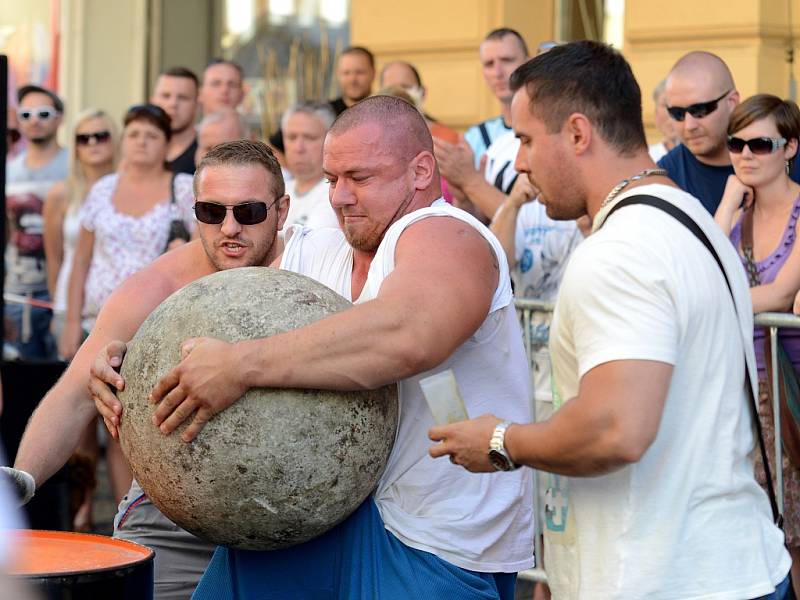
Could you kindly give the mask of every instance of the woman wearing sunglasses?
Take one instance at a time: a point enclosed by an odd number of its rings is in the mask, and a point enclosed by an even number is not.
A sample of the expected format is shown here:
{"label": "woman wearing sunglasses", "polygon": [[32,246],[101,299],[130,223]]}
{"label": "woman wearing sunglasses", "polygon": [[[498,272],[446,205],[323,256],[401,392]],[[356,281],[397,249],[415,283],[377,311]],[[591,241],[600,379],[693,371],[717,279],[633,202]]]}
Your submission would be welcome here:
{"label": "woman wearing sunglasses", "polygon": [[[45,253],[47,266],[48,288],[55,307],[51,327],[56,340],[60,342],[67,305],[67,286],[80,227],[79,210],[83,204],[89,190],[100,178],[114,171],[117,160],[118,135],[113,121],[103,110],[89,108],[78,116],[69,144],[69,174],[67,179],[52,185],[43,208]],[[71,473],[85,473],[84,477],[71,480],[72,494],[83,499],[72,516],[73,530],[88,531],[92,528],[93,475],[99,452],[95,426],[93,422],[82,438],[81,444],[70,461]]]}
{"label": "woman wearing sunglasses", "polygon": [[[793,299],[800,288],[800,245],[797,240],[800,223],[800,185],[791,180],[788,174],[797,154],[800,135],[800,110],[795,103],[767,94],[760,94],[743,101],[732,112],[728,132],[728,147],[735,174],[730,176],[715,218],[737,248],[750,281],[754,313],[769,311],[786,312],[792,308]],[[786,541],[793,558],[792,576],[795,587],[800,581],[800,470],[784,456],[785,524]],[[767,391],[764,355],[765,331],[757,327],[754,338],[759,377],[759,399],[761,419],[768,449],[774,447],[774,430]],[[795,369],[800,368],[800,329],[783,329],[779,338]],[[760,484],[764,485],[765,477],[758,456],[756,469]]]}
{"label": "woman wearing sunglasses", "polygon": [[48,278],[48,286],[54,305],[52,327],[56,340],[60,341],[67,305],[67,286],[80,227],[78,213],[90,188],[102,177],[114,171],[117,160],[117,130],[112,120],[103,110],[90,109],[78,115],[74,131],[69,142],[69,174],[67,179],[53,185],[48,194],[43,211],[45,235],[44,239]]}

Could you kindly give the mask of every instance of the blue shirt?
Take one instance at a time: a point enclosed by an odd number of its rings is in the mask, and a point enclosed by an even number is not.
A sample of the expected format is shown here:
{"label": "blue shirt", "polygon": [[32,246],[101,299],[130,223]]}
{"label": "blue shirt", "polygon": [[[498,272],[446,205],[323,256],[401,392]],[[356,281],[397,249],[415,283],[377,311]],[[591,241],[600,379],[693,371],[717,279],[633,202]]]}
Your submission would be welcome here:
{"label": "blue shirt", "polygon": [[[707,165],[699,161],[684,145],[680,144],[673,149],[658,161],[658,166],[666,169],[669,177],[682,189],[699,199],[709,213],[714,215],[723,195],[728,176],[734,174],[733,165],[717,166]],[[800,182],[800,161],[796,161],[789,176],[796,182]]]}

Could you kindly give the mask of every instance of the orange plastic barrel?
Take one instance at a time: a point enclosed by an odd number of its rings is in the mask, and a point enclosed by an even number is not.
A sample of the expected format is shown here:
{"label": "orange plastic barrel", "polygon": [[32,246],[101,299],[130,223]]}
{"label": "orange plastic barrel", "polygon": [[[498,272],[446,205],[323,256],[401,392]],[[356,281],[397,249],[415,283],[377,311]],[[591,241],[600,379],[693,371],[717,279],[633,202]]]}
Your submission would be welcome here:
{"label": "orange plastic barrel", "polygon": [[99,535],[56,531],[16,530],[10,533],[14,536],[12,565],[9,570],[10,575],[22,578],[48,599],[91,599],[110,598],[126,600],[153,600],[153,564],[154,552],[150,549],[135,543]]}

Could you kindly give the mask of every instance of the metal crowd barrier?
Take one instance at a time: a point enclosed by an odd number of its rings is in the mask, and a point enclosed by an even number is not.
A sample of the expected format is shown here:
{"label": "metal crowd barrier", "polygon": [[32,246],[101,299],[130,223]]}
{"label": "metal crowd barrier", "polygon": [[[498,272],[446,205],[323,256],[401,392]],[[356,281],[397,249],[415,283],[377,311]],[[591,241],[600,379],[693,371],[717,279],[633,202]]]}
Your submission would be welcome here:
{"label": "metal crowd barrier", "polygon": [[[776,313],[768,312],[755,315],[755,326],[765,328],[768,334],[771,352],[772,381],[771,389],[775,391],[779,390],[779,377],[777,345],[778,341],[778,328],[800,328],[800,317],[789,313]],[[773,470],[776,483],[776,496],[780,512],[784,513],[784,490],[782,460],[782,448],[780,435],[781,427],[781,417],[779,407],[779,394],[771,394],[770,400],[774,417],[774,453]]]}
{"label": "metal crowd barrier", "polygon": [[[800,328],[800,317],[787,313],[777,313],[769,312],[755,315],[754,320],[755,327],[762,327],[766,329],[771,349],[772,375],[772,390],[778,390],[778,354],[777,350],[778,332],[779,328]],[[555,307],[553,303],[527,299],[515,299],[515,306],[522,323],[524,346],[532,368],[533,363],[532,348],[533,344],[532,327],[534,321],[533,317],[536,313],[550,315]],[[781,425],[778,395],[770,396],[774,418],[774,450],[773,471],[775,475],[776,496],[780,511],[784,513],[784,488],[782,462],[782,448],[780,435]],[[521,580],[546,582],[546,575],[540,564],[542,553],[541,533],[537,528],[535,542],[536,568],[520,572],[518,576]],[[542,501],[539,492],[537,471],[533,469],[534,505],[534,515],[539,515],[538,508]],[[530,401],[532,420],[536,422],[536,391],[532,385]]]}

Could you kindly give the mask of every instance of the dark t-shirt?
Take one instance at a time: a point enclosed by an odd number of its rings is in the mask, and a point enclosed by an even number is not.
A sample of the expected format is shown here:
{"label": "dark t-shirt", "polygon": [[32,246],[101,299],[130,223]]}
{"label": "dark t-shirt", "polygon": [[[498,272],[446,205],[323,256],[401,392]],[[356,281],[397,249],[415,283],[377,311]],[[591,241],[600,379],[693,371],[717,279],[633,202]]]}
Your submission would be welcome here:
{"label": "dark t-shirt", "polygon": [[[704,207],[713,216],[722,198],[728,176],[734,174],[733,165],[719,166],[706,165],[700,161],[681,143],[658,161],[658,166],[666,169],[670,178],[681,188],[700,200]],[[800,183],[800,162],[796,161],[790,175],[792,180]]]}
{"label": "dark t-shirt", "polygon": [[340,97],[333,100],[329,101],[329,103],[332,108],[337,116],[338,116],[348,108],[344,101],[342,97]]}
{"label": "dark t-shirt", "polygon": [[[285,151],[282,131],[280,128],[268,138],[269,144],[281,152]],[[340,97],[330,101],[329,104],[333,110],[336,116],[338,116],[348,108],[343,99]]]}
{"label": "dark t-shirt", "polygon": [[187,147],[185,151],[173,160],[167,162],[167,168],[174,173],[185,173],[193,176],[195,172],[195,163],[194,158],[198,145],[196,137],[188,147]]}

